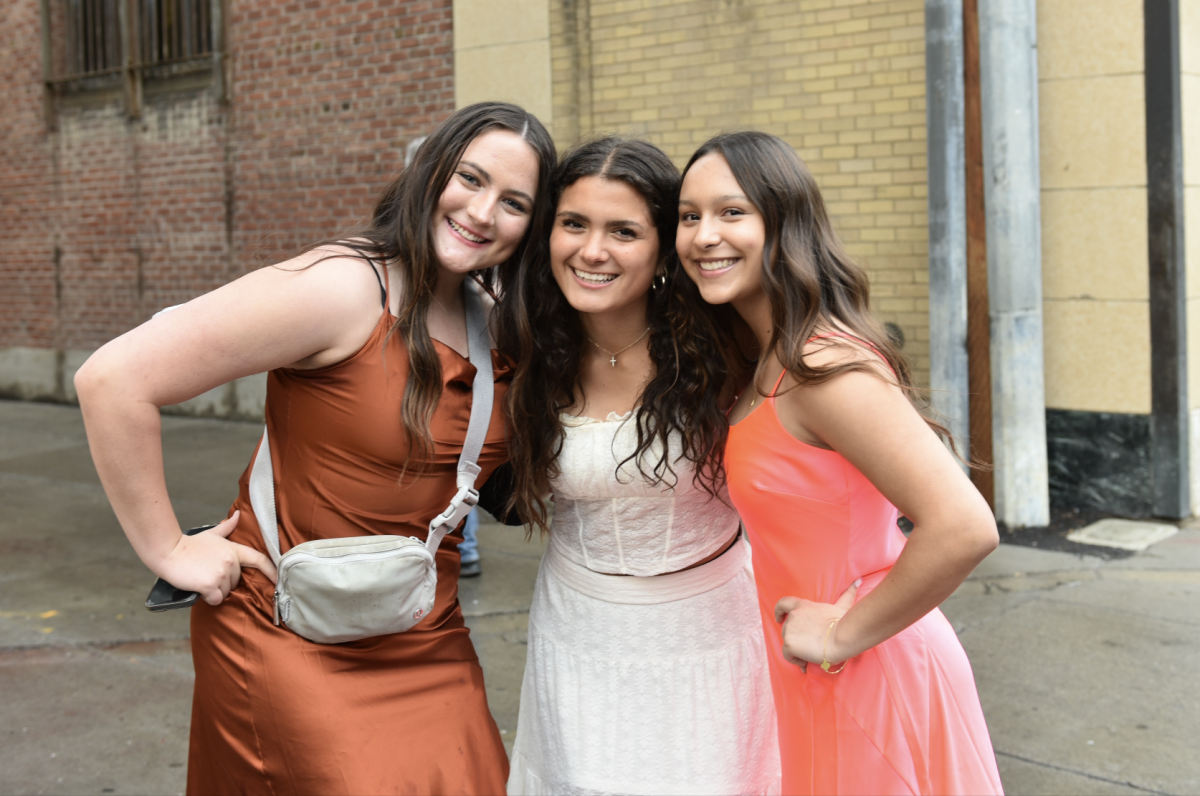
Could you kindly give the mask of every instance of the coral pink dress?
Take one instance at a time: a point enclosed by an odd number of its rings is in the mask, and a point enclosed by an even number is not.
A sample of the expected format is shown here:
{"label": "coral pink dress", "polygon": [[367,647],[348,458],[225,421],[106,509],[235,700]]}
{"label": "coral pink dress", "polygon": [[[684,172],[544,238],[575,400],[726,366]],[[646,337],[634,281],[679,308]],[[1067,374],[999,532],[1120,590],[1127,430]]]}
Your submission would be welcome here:
{"label": "coral pink dress", "polygon": [[897,510],[859,471],[837,452],[810,446],[793,438],[777,418],[774,399],[768,397],[760,407],[730,429],[725,457],[730,495],[744,522],[753,552],[753,563],[778,718],[784,794],[1002,794],[1002,787],[970,665],[952,627],[938,608],[892,638],[848,661],[840,674],[830,674],[811,664],[806,672],[782,659],[781,625],[774,619],[774,605],[784,595],[833,604],[857,577],[863,579],[856,599],[862,599],[885,577],[907,542],[897,525]]}

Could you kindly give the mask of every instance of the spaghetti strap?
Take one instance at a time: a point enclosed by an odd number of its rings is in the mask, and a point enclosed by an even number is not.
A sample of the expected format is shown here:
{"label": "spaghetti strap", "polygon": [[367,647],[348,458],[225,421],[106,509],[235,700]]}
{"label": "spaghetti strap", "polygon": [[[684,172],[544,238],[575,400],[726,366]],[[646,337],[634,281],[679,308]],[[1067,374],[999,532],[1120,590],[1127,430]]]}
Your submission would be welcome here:
{"label": "spaghetti strap", "polygon": [[[386,263],[381,264],[379,271],[375,267],[374,261],[368,261],[371,265],[372,271],[375,275],[379,284],[382,296],[382,306],[386,313],[388,307],[388,283],[387,285],[388,276]],[[379,272],[381,269],[384,275],[381,277]]]}
{"label": "spaghetti strap", "polygon": [[[894,374],[895,372],[887,358],[870,342],[844,332],[835,331],[812,336],[805,343],[810,343],[816,340],[832,337],[843,337],[863,345],[866,347],[883,361]],[[779,388],[788,371],[784,368],[770,393],[765,396],[768,399],[773,401],[777,396]]]}
{"label": "spaghetti strap", "polygon": [[773,401],[776,396],[784,378],[788,372],[786,368],[784,368],[774,385],[770,394],[766,397]]}

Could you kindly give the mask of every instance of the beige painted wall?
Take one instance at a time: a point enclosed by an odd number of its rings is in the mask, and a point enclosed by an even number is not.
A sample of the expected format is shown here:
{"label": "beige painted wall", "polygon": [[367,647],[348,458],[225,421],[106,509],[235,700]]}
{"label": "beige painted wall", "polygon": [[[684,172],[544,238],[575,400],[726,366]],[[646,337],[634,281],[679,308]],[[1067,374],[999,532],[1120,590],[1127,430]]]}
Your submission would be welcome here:
{"label": "beige painted wall", "polygon": [[460,108],[478,101],[491,100],[509,101],[524,107],[550,127],[553,123],[552,92],[551,85],[549,0],[455,0],[453,18],[454,31],[456,107]]}
{"label": "beige painted wall", "polygon": [[718,131],[752,128],[780,135],[798,150],[818,179],[839,233],[871,275],[874,305],[884,320],[897,323],[904,331],[918,381],[928,383],[928,292],[923,0],[743,0],[736,2],[709,0],[548,0],[551,4],[555,138],[561,147],[594,130],[639,135],[659,145],[681,166],[698,146]]}
{"label": "beige painted wall", "polygon": [[1046,398],[1049,408],[1149,414],[1151,389],[1150,376],[1143,33],[1142,0],[1089,0],[1085,14],[1076,0],[1038,0],[1038,21]]}

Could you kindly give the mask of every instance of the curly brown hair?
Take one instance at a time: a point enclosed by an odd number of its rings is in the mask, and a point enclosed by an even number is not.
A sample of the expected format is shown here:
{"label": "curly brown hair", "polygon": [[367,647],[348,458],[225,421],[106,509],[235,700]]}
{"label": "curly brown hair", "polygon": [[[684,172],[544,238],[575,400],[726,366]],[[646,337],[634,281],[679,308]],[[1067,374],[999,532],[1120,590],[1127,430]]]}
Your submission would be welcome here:
{"label": "curly brown hair", "polygon": [[[676,434],[682,443],[682,455],[693,467],[695,484],[715,497],[724,482],[722,458],[727,430],[724,408],[732,392],[730,363],[717,328],[718,309],[708,306],[680,267],[674,248],[680,176],[677,169],[662,151],[645,141],[609,136],[584,142],[564,156],[554,175],[554,206],[567,188],[586,176],[624,182],[644,199],[659,236],[659,262],[666,272],[666,282],[648,296],[649,352],[654,371],[634,412],[638,448],[617,466],[633,460],[647,483],[673,488],[679,481],[667,441]],[[575,403],[581,391],[580,376],[585,337],[577,311],[570,305],[553,278],[547,247],[541,248],[542,260],[525,259],[512,282],[505,282],[497,329],[501,345],[518,363],[506,401],[512,424],[510,446],[516,489],[509,506],[531,526],[547,531],[549,518],[542,500],[559,470],[558,459],[566,436],[559,414]],[[661,453],[648,467],[643,462],[657,444]]]}

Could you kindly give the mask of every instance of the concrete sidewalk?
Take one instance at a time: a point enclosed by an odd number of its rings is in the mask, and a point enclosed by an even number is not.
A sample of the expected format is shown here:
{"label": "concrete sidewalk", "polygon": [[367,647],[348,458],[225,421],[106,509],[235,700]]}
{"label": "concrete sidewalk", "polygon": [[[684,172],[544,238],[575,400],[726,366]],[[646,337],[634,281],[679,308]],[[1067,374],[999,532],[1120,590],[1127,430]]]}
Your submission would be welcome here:
{"label": "concrete sidewalk", "polygon": [[[152,615],[141,607],[152,579],[125,542],[92,468],[77,408],[0,401],[0,748],[0,794],[182,793],[192,677],[185,610]],[[1008,794],[1200,793],[1200,680],[1200,530],[1189,529],[1131,558],[1112,560],[1002,545],[944,605],[971,659]],[[490,704],[507,744],[512,744],[524,661],[527,611],[542,545],[524,542],[523,530],[485,524],[480,531],[484,575],[462,583],[460,595],[486,673]],[[261,429],[254,424],[164,417],[164,452],[174,505],[185,527],[223,517]]]}

